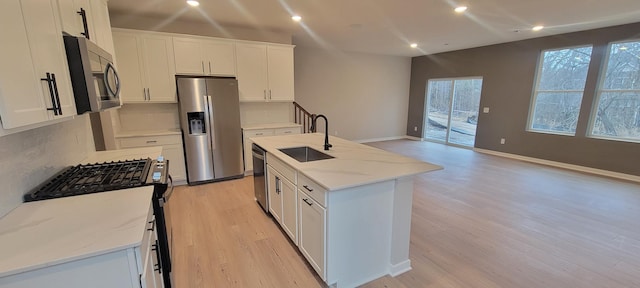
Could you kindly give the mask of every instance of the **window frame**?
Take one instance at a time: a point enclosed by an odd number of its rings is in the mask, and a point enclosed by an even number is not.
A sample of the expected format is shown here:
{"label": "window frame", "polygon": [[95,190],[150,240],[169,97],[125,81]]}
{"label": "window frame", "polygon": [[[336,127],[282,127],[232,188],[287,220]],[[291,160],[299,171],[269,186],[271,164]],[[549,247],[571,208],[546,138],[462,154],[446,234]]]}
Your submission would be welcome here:
{"label": "window frame", "polygon": [[596,139],[615,141],[636,143],[640,143],[640,139],[636,139],[619,137],[614,137],[603,135],[597,135],[593,133],[595,126],[600,99],[603,92],[631,92],[636,91],[640,94],[640,89],[633,89],[615,90],[603,89],[606,79],[608,67],[611,56],[611,48],[616,44],[634,42],[640,42],[640,38],[635,38],[633,39],[626,39],[618,41],[609,42],[607,45],[606,54],[605,56],[598,74],[598,80],[589,117],[588,127],[586,137]]}
{"label": "window frame", "polygon": [[[567,132],[546,130],[542,130],[533,128],[534,117],[536,110],[536,102],[539,93],[544,92],[551,93],[555,92],[559,93],[566,92],[572,93],[578,92],[582,92],[581,99],[581,105],[583,100],[585,89],[580,90],[540,90],[539,88],[541,80],[541,75],[544,64],[545,53],[551,51],[557,51],[570,49],[591,47],[591,51],[589,63],[585,77],[585,87],[586,89],[586,81],[589,74],[589,68],[591,64],[594,46],[594,44],[587,44],[563,47],[541,50],[538,56],[538,62],[534,79],[534,84],[529,106],[529,114],[527,120],[527,126],[525,130],[528,132],[557,135],[566,136],[571,136],[575,137],[577,131],[573,132]],[[578,118],[581,112],[578,111]]]}

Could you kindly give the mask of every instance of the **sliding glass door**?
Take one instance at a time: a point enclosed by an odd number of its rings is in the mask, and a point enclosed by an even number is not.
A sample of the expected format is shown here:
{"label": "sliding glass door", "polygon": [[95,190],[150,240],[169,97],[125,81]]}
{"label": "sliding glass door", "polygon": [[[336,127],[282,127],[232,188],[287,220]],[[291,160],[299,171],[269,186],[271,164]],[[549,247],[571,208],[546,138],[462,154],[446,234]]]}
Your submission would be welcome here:
{"label": "sliding glass door", "polygon": [[428,81],[426,100],[424,134],[426,139],[440,142],[468,147],[474,147],[481,91],[482,87],[482,78],[478,77],[472,78],[436,79]]}

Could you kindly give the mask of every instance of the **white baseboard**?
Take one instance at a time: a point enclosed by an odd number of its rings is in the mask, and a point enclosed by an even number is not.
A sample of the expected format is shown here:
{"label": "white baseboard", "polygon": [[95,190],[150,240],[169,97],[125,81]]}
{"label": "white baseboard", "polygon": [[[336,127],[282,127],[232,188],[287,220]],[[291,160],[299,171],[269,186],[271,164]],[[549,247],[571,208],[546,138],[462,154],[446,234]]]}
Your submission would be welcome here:
{"label": "white baseboard", "polygon": [[478,148],[472,149],[477,152],[497,156],[519,160],[539,164],[572,170],[587,173],[599,175],[619,179],[636,182],[640,182],[640,176],[616,172],[600,169],[565,163],[554,161],[536,158],[514,154]]}
{"label": "white baseboard", "polygon": [[368,139],[354,140],[354,142],[361,143],[377,142],[384,141],[397,140],[401,139],[405,139],[405,136],[394,136],[390,137],[374,138]]}
{"label": "white baseboard", "polygon": [[405,135],[404,138],[409,140],[420,141],[424,141],[424,139],[422,138],[413,136]]}
{"label": "white baseboard", "polygon": [[393,277],[395,277],[398,275],[402,274],[411,270],[412,268],[410,259],[409,259],[397,264],[391,264],[390,268],[389,269],[389,275]]}

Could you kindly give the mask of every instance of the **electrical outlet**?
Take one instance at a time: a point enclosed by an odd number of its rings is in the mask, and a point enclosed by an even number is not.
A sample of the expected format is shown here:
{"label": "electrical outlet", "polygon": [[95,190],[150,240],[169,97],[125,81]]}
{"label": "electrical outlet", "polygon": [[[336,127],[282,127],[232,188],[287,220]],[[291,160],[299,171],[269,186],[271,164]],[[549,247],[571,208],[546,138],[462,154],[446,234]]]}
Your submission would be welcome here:
{"label": "electrical outlet", "polygon": [[490,109],[489,107],[484,107],[483,109],[483,113],[489,113]]}
{"label": "electrical outlet", "polygon": [[505,138],[501,138],[500,143],[501,144],[505,144],[506,143],[506,139]]}
{"label": "electrical outlet", "polygon": [[417,126],[414,126],[414,131],[417,131]]}

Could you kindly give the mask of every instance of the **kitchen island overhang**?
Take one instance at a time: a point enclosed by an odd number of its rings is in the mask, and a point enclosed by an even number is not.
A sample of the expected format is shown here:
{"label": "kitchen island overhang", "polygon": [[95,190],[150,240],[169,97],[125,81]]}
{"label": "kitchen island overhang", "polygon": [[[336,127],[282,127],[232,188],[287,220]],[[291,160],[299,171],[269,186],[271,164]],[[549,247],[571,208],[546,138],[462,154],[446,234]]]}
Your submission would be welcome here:
{"label": "kitchen island overhang", "polygon": [[[339,287],[354,287],[386,275],[396,276],[412,269],[409,254],[413,184],[414,175],[442,169],[443,167],[335,137],[329,138],[334,147],[328,151],[323,151],[324,134],[307,134],[266,137],[251,139],[267,151],[267,161],[275,158],[297,171],[296,183],[300,179],[308,178],[326,189],[326,212],[324,230],[324,269],[316,270],[327,284]],[[299,162],[283,153],[278,149],[307,146],[327,154],[335,158],[308,162]],[[298,195],[305,195],[301,189]]]}

